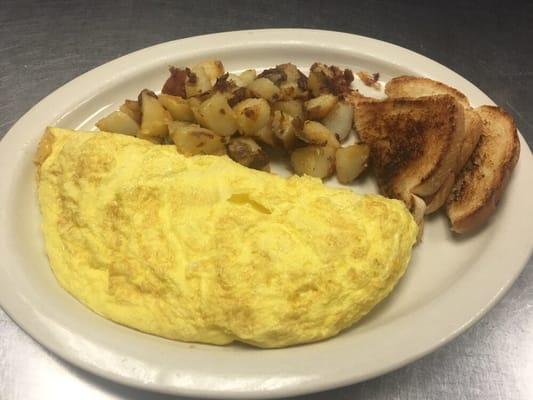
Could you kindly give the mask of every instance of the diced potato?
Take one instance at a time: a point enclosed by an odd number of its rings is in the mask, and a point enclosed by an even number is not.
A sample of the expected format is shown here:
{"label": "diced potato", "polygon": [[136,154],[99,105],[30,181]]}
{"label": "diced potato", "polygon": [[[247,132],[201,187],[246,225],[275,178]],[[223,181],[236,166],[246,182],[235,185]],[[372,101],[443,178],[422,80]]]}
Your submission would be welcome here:
{"label": "diced potato", "polygon": [[297,82],[283,82],[279,87],[280,91],[279,98],[283,100],[300,99],[304,99],[308,98],[308,92],[300,87]]}
{"label": "diced potato", "polygon": [[252,135],[258,141],[271,146],[275,147],[279,145],[278,140],[274,134],[271,121],[269,119],[269,122]]}
{"label": "diced potato", "polygon": [[202,102],[200,98],[196,97],[192,97],[187,99],[187,101],[190,107],[194,117],[194,121],[192,122],[196,122],[199,124],[203,124],[203,121],[201,121],[202,116],[201,116],[199,112],[199,108]]}
{"label": "diced potato", "polygon": [[248,91],[252,97],[259,97],[265,99],[269,101],[275,101],[279,96],[280,90],[273,82],[266,78],[258,78],[251,82],[247,87]]}
{"label": "diced potato", "polygon": [[170,67],[169,72],[170,72],[170,76],[164,84],[162,89],[162,93],[182,97],[186,97],[186,93],[185,86],[187,78],[187,71],[184,69],[174,67]]}
{"label": "diced potato", "polygon": [[277,66],[277,68],[283,70],[287,77],[286,81],[280,84],[281,97],[284,99],[309,99],[308,78],[294,65],[290,63],[286,64],[282,64]]}
{"label": "diced potato", "polygon": [[225,142],[224,138],[207,129],[203,128],[196,124],[178,121],[169,123],[169,128],[170,136],[175,144],[179,152],[187,156],[191,156],[200,154],[221,155],[226,154]]}
{"label": "diced potato", "polygon": [[153,92],[143,90],[139,96],[142,113],[142,119],[139,133],[144,136],[163,137],[168,134],[168,129],[167,124],[172,121],[172,117],[168,111],[163,107],[156,97],[154,97]]}
{"label": "diced potato", "polygon": [[310,144],[314,144],[320,146],[325,146],[331,133],[328,129],[321,124],[317,122],[313,121],[305,121],[302,130],[300,130],[296,133],[297,137],[305,142]]}
{"label": "diced potato", "polygon": [[200,67],[194,67],[187,71],[187,80],[185,84],[185,89],[187,98],[204,93],[210,90],[212,87],[210,80],[204,69]]}
{"label": "diced potato", "polygon": [[335,169],[335,155],[336,149],[329,146],[316,146],[312,145],[295,149],[291,155],[291,163],[295,172],[299,175],[308,175],[320,178],[325,178],[331,176]]}
{"label": "diced potato", "polygon": [[205,127],[206,125],[205,121],[203,119],[203,115],[200,113],[199,108],[191,108],[195,118],[195,122]]}
{"label": "diced potato", "polygon": [[254,69],[244,70],[241,74],[238,75],[233,73],[229,73],[227,77],[227,81],[233,83],[238,88],[244,88],[254,81],[256,77],[256,72]]}
{"label": "diced potato", "polygon": [[272,68],[269,68],[262,71],[257,77],[259,79],[261,78],[265,78],[269,80],[275,84],[275,85],[279,86],[281,83],[286,81],[286,73],[282,70],[276,67]]}
{"label": "diced potato", "polygon": [[161,94],[157,97],[159,101],[172,116],[174,120],[191,122],[195,122],[195,118],[188,101],[178,96],[174,96],[165,94]]}
{"label": "diced potato", "polygon": [[328,80],[326,76],[320,71],[316,71],[311,70],[309,74],[308,81],[308,87],[314,97],[317,97],[324,93],[329,93],[331,92],[328,86]]}
{"label": "diced potato", "polygon": [[192,68],[202,68],[210,81],[211,85],[214,85],[217,79],[223,75],[224,75],[225,71],[223,64],[220,60],[208,60],[202,62],[198,64]]}
{"label": "diced potato", "polygon": [[191,109],[200,107],[200,104],[202,104],[202,100],[198,97],[191,97],[187,99],[187,103],[189,103],[189,107],[191,107]]}
{"label": "diced potato", "polygon": [[352,128],[353,120],[353,106],[349,103],[342,101],[338,102],[328,115],[322,120],[322,123],[338,136],[341,141],[347,138]]}
{"label": "diced potato", "polygon": [[290,115],[295,118],[299,118],[304,120],[304,116],[303,101],[299,100],[286,100],[282,101],[278,101],[272,104],[272,110],[278,110]]}
{"label": "diced potato", "polygon": [[190,68],[171,68],[169,77],[160,96],[145,89],[139,94],[138,101],[127,100],[117,111],[100,120],[97,125],[100,129],[133,135],[151,142],[165,144],[174,143],[179,151],[186,155],[205,154],[228,154],[236,161],[253,168],[268,169],[268,157],[259,144],[266,144],[292,152],[291,162],[297,174],[307,174],[322,178],[332,175],[336,168],[339,182],[351,182],[366,166],[368,158],[368,146],[360,144],[340,149],[340,140],[346,139],[352,129],[354,107],[351,102],[353,74],[351,70],[314,62],[308,78],[295,65],[288,63],[264,70],[258,75],[254,69],[245,70],[239,74],[227,74],[220,60],[206,60]]}
{"label": "diced potato", "polygon": [[220,135],[225,136],[231,136],[238,128],[234,112],[229,106],[225,96],[220,93],[216,93],[199,105],[198,110],[200,124]]}
{"label": "diced potato", "polygon": [[321,63],[315,63],[311,66],[308,81],[308,87],[312,92],[315,97],[325,93],[332,93],[336,95],[343,95],[348,93],[352,90],[351,85],[354,79],[353,72],[348,69],[341,70],[341,69],[333,65],[329,66]]}
{"label": "diced potato", "polygon": [[336,148],[340,146],[340,145],[334,133],[332,132],[326,127],[320,123],[315,121],[305,121],[301,130],[296,130],[296,136],[303,141],[307,143],[322,146],[328,145]]}
{"label": "diced potato", "polygon": [[265,99],[259,98],[249,98],[251,99],[246,99],[240,102],[233,108],[237,119],[238,129],[244,135],[252,136],[262,128],[267,125],[270,119],[270,105]]}
{"label": "diced potato", "polygon": [[227,80],[232,82],[238,87],[245,87],[251,82],[245,83],[245,82],[240,76],[229,72]]}
{"label": "diced potato", "polygon": [[136,136],[137,136],[137,138],[145,140],[151,142],[155,144],[163,144],[166,140],[167,137],[160,137],[143,135],[143,134],[139,132]]}
{"label": "diced potato", "polygon": [[242,82],[243,86],[247,86],[248,85],[253,81],[254,81],[256,77],[256,73],[255,69],[250,69],[242,72],[239,76],[239,78]]}
{"label": "diced potato", "polygon": [[158,98],[158,96],[152,90],[148,89],[145,88],[140,91],[137,97],[137,102],[141,110],[141,115],[142,113],[142,111],[143,101],[146,96],[148,96],[152,98],[157,100]]}
{"label": "diced potato", "polygon": [[294,64],[290,63],[285,63],[287,64],[281,64],[276,66],[276,67],[284,72],[286,76],[286,81],[289,82],[296,82],[303,77],[305,77],[298,69]]}
{"label": "diced potato", "polygon": [[199,108],[202,102],[202,100],[198,97],[190,97],[192,98],[188,98],[187,101],[191,109],[198,108]]}
{"label": "diced potato", "polygon": [[325,94],[314,98],[304,103],[305,109],[307,112],[307,118],[313,120],[319,120],[323,118],[331,111],[338,101],[338,97],[334,95],[330,94]]}
{"label": "diced potato", "polygon": [[138,101],[130,100],[125,100],[124,104],[120,106],[119,110],[127,114],[135,121],[140,125],[142,117],[141,109],[139,104]]}
{"label": "diced potato", "polygon": [[134,120],[127,114],[121,111],[115,111],[107,116],[99,120],[95,125],[102,131],[118,133],[135,136],[139,130],[139,124]]}
{"label": "diced potato", "polygon": [[228,100],[234,91],[238,89],[234,82],[228,79],[230,74],[226,73],[217,79],[211,91],[205,94],[211,95],[216,92],[223,94]]}
{"label": "diced potato", "polygon": [[272,121],[272,130],[276,138],[278,138],[281,143],[285,149],[290,150],[294,148],[297,142],[296,131],[294,124],[294,118],[290,115],[278,110],[274,111]]}
{"label": "diced potato", "polygon": [[360,143],[349,146],[340,148],[337,148],[335,160],[337,177],[340,183],[347,184],[356,179],[367,167],[370,150],[369,146],[367,144]]}
{"label": "diced potato", "polygon": [[238,163],[248,167],[261,170],[267,166],[269,162],[269,157],[259,145],[250,137],[236,137],[229,140],[227,147],[228,156]]}
{"label": "diced potato", "polygon": [[245,99],[246,99],[246,90],[244,87],[240,87],[233,90],[232,91],[227,98],[228,104],[231,106],[229,107],[233,107],[237,104]]}

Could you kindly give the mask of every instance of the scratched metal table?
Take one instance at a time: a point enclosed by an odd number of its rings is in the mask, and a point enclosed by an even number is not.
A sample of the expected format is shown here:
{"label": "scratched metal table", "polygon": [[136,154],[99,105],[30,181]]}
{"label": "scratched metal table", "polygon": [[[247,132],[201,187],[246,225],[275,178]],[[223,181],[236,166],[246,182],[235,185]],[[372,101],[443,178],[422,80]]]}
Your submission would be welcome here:
{"label": "scratched metal table", "polygon": [[[14,122],[42,97],[78,75],[100,64],[130,52],[159,42],[206,33],[242,29],[277,27],[296,27],[317,28],[350,32],[385,40],[417,51],[446,65],[473,82],[512,114],[531,147],[533,140],[533,48],[530,41],[533,36],[533,3],[524,1],[508,4],[486,0],[479,2],[444,2],[428,5],[411,1],[400,4],[394,1],[325,3],[312,1],[285,2],[205,1],[185,2],[161,1],[154,3],[137,1],[91,2],[2,0],[0,4],[0,134],[4,135]],[[533,259],[530,259],[523,273],[502,301],[476,325],[451,343],[409,366],[364,383],[307,397],[317,399],[533,399]],[[68,364],[46,351],[28,336],[0,309],[0,400],[65,399],[167,399],[171,397],[139,391],[103,380]]]}

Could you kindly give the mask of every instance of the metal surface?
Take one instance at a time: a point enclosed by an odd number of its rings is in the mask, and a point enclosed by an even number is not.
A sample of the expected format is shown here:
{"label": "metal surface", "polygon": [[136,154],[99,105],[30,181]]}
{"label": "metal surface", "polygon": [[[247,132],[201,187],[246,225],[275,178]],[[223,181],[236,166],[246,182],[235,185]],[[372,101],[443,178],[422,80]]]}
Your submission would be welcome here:
{"label": "metal surface", "polygon": [[[512,8],[498,2],[442,2],[438,5],[400,4],[392,1],[368,2],[338,2],[335,6],[320,2],[212,2],[208,1],[151,3],[135,1],[95,2],[42,1],[34,2],[3,0],[0,6],[0,134],[4,135],[14,122],[42,97],[76,76],[102,63],[137,49],[160,42],[204,33],[241,29],[275,27],[309,27],[351,32],[392,42],[419,52],[448,66],[474,83],[512,114],[530,146],[533,142],[533,53],[531,49],[533,2],[513,3]],[[533,259],[530,259],[523,273],[501,302],[477,324],[451,343],[407,367],[364,383],[307,397],[313,399],[533,399]],[[0,400],[67,399],[167,399],[171,397],[134,390],[96,377],[64,362],[48,352],[30,338],[0,310]]]}

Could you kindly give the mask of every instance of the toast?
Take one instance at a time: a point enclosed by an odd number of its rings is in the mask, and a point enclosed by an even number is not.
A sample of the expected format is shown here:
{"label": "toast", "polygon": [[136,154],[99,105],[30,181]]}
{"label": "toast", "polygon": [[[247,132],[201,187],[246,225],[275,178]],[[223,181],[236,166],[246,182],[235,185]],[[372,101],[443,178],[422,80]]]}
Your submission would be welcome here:
{"label": "toast", "polygon": [[453,97],[466,109],[470,108],[469,100],[465,95],[456,89],[445,84],[428,78],[411,76],[399,76],[391,79],[385,86],[385,94],[389,97],[397,98],[402,97],[420,97],[446,94]]}
{"label": "toast", "polygon": [[475,110],[482,123],[482,133],[478,144],[468,162],[458,177],[446,204],[446,211],[454,232],[463,233],[474,230],[483,224],[494,211],[499,200],[519,157],[520,145],[515,124],[511,116],[502,109],[494,106],[481,106]]}
{"label": "toast", "polygon": [[[415,214],[432,198],[456,170],[464,135],[465,124],[464,119],[464,107],[449,94],[417,98],[398,98],[379,101],[360,101],[356,110],[355,128],[360,138],[371,147],[370,160],[375,172],[379,188],[384,195],[404,201],[410,210]],[[423,198],[423,202],[412,196]]]}
{"label": "toast", "polygon": [[[456,89],[445,84],[428,78],[409,76],[401,76],[392,79],[385,85],[385,92],[388,96],[393,98],[404,97],[417,97],[439,95],[447,94],[453,97],[464,107],[465,119],[465,132],[457,166],[455,173],[457,175],[466,164],[477,144],[481,134],[481,119],[471,107],[468,98],[462,93]],[[443,206],[453,185],[455,180],[455,176],[450,176],[437,193],[426,199],[427,203],[426,214],[433,213]]]}
{"label": "toast", "polygon": [[465,109],[465,136],[458,167],[460,170],[465,165],[477,144],[481,133],[481,121],[478,115],[471,107],[468,98],[462,93],[456,89],[441,82],[435,81],[428,78],[409,76],[402,76],[391,79],[385,86],[385,92],[388,97],[398,98],[399,97],[420,97],[447,94],[455,98]]}
{"label": "toast", "polygon": [[455,173],[450,175],[441,188],[432,196],[426,199],[427,203],[426,214],[430,214],[441,208],[445,203],[449,195],[457,177],[466,164],[478,143],[482,130],[482,124],[481,119],[474,109],[465,109],[465,133],[460,152]]}

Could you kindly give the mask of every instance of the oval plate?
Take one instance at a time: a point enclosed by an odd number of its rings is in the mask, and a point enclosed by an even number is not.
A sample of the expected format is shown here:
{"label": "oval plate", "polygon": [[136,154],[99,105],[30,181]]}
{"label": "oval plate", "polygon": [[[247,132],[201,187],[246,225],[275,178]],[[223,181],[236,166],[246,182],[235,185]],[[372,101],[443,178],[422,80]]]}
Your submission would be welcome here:
{"label": "oval plate", "polygon": [[[451,340],[480,318],[500,299],[521,271],[530,253],[533,239],[531,218],[527,218],[533,191],[533,163],[530,150],[521,136],[521,156],[507,191],[497,213],[486,228],[474,236],[458,239],[452,236],[444,215],[438,215],[427,221],[423,243],[416,248],[408,271],[392,295],[367,317],[351,329],[327,341],[285,349],[263,350],[237,345],[222,347],[176,342],[141,333],[110,322],[89,311],[59,287],[48,265],[39,228],[40,218],[35,193],[32,157],[44,128],[49,125],[80,129],[93,129],[95,121],[119,106],[125,98],[134,98],[142,88],[160,88],[166,78],[168,64],[189,65],[207,58],[222,59],[228,71],[267,67],[290,61],[305,69],[316,61],[372,72],[380,71],[383,81],[400,74],[423,75],[442,81],[463,91],[475,106],[493,103],[483,92],[449,69],[418,54],[391,44],[359,36],[323,31],[285,29],[232,32],[197,37],[160,44],[117,59],[80,76],[45,98],[18,121],[0,143],[0,256],[0,305],[30,335],[50,350],[79,367],[121,383],[155,391],[192,396],[241,398],[286,396],[324,390],[361,381],[405,365]],[[353,185],[354,190],[363,192],[376,190],[369,178]]]}

